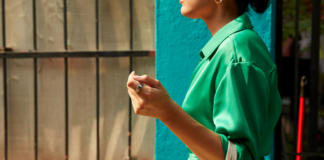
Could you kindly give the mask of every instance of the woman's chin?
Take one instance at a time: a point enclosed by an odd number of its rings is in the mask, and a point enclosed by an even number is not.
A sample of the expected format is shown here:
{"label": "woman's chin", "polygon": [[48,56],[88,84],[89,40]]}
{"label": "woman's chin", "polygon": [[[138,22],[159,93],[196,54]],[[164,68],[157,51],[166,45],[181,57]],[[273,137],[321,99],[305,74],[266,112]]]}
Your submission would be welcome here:
{"label": "woman's chin", "polygon": [[191,16],[193,15],[190,14],[190,10],[186,9],[186,7],[182,7],[181,10],[181,14],[186,17],[191,18],[193,18]]}

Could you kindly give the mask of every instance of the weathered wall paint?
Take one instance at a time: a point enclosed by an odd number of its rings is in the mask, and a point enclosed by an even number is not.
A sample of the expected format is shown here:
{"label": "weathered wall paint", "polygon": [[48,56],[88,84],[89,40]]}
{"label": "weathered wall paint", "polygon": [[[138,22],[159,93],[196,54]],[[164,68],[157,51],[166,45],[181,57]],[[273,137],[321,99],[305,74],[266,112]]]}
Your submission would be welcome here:
{"label": "weathered wall paint", "polygon": [[[210,33],[203,21],[199,19],[190,19],[181,15],[180,11],[181,5],[178,1],[162,0],[156,0],[156,49],[157,53],[156,58],[156,76],[166,88],[173,99],[181,106],[190,83],[191,76],[200,58],[198,54],[200,50],[211,37]],[[161,160],[169,159],[172,160],[186,160],[188,157],[188,152],[185,146],[161,121],[157,120],[156,126],[155,160]],[[272,36],[271,32],[273,29],[272,20],[272,5],[262,14],[258,14],[250,9],[249,16],[254,26],[254,29],[264,41],[272,54],[274,53],[271,48],[272,44]]]}

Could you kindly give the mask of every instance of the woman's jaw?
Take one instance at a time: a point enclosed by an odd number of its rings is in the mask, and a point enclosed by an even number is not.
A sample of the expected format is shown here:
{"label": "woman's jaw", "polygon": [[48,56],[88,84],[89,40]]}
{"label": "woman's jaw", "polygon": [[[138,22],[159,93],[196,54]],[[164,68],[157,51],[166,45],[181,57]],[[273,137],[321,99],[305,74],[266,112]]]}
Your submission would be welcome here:
{"label": "woman's jaw", "polygon": [[211,12],[215,12],[216,6],[217,6],[215,2],[212,0],[179,0],[180,4],[182,5],[181,10],[181,14],[186,17],[194,19],[203,18],[203,17],[211,14]]}

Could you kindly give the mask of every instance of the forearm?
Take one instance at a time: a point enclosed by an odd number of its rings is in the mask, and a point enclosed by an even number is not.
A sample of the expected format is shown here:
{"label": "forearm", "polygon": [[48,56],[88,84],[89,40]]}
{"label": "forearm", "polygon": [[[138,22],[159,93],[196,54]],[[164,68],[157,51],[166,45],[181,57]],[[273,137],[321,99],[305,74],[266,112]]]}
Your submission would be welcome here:
{"label": "forearm", "polygon": [[187,147],[201,160],[224,160],[224,152],[222,146],[222,142],[220,136],[199,123],[190,116],[178,105],[175,102],[171,108],[174,108],[167,118],[160,119]]}

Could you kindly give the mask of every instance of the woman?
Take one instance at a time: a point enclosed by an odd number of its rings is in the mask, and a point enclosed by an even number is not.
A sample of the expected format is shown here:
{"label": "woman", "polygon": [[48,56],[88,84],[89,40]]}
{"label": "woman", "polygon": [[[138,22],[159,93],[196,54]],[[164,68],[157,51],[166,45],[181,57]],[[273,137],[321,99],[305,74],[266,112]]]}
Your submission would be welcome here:
{"label": "woman", "polygon": [[[281,113],[281,99],[277,87],[277,71],[276,66],[272,61],[266,46],[257,33],[253,31],[253,27],[248,16],[244,14],[249,3],[258,14],[264,12],[268,6],[268,0],[179,0],[182,5],[181,12],[186,17],[203,19],[213,36],[200,52],[201,59],[192,76],[190,86],[181,108],[176,102],[171,99],[163,85],[157,80],[145,75],[137,76],[133,71],[129,77],[127,84],[128,92],[132,100],[133,107],[136,114],[158,118],[189,148],[189,160],[212,160],[237,159],[247,160],[254,159],[261,159],[270,153],[274,128]],[[141,83],[146,85],[142,87]]]}

